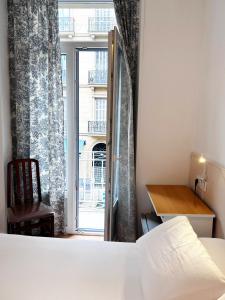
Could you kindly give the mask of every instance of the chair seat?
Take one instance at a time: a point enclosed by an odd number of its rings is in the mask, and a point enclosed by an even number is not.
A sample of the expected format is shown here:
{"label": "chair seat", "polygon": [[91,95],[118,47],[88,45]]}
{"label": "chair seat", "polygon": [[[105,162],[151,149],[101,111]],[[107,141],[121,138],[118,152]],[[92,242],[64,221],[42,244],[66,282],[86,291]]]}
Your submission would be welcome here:
{"label": "chair seat", "polygon": [[54,215],[54,213],[52,207],[46,205],[41,202],[37,202],[39,203],[24,204],[11,207],[8,208],[8,222],[11,223],[17,223],[39,218],[44,218],[48,216]]}

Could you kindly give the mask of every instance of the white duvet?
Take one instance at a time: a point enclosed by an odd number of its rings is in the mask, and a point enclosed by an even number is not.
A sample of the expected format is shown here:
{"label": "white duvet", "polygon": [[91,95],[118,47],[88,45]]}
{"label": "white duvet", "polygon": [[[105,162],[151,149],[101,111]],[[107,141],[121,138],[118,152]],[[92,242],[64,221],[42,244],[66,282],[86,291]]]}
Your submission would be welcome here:
{"label": "white duvet", "polygon": [[142,300],[139,278],[140,279],[135,244],[115,243],[100,242],[94,241],[85,241],[28,237],[8,235],[0,235],[0,300],[98,300]]}
{"label": "white duvet", "polygon": [[[200,242],[186,217],[178,217],[170,220],[157,227],[141,238],[135,244],[57,239],[6,235],[0,235],[0,300],[130,300],[184,300],[215,300],[221,297],[225,292],[225,276],[219,268],[224,266],[224,241],[212,239]],[[209,251],[204,248],[203,243]]]}

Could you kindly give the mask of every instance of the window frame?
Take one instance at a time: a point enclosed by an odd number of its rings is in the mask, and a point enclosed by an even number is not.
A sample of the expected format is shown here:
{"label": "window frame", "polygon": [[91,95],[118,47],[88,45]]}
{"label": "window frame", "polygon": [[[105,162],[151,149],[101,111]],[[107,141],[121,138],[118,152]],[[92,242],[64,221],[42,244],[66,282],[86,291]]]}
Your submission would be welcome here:
{"label": "window frame", "polygon": [[79,97],[78,76],[77,72],[79,72],[79,51],[90,51],[104,49],[108,50],[108,42],[97,41],[73,42],[62,42],[60,43],[61,47],[61,54],[66,55],[66,79],[67,77],[66,88],[67,100],[65,104],[67,112],[67,124],[68,152],[66,156],[66,166],[67,170],[66,174],[67,188],[67,200],[65,204],[65,215],[66,233],[71,234],[77,233],[78,221],[77,217],[78,213],[78,208],[79,200],[78,202],[77,192],[79,188],[79,144],[73,136],[77,137],[79,133]]}

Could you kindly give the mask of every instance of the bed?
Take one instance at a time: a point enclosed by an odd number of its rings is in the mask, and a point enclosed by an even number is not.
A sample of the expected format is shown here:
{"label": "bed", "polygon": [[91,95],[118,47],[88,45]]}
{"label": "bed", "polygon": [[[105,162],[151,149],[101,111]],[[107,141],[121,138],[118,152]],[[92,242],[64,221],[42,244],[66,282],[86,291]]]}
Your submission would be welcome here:
{"label": "bed", "polygon": [[221,271],[225,274],[225,241],[224,239],[212,238],[200,238],[200,240],[205,247],[215,263],[217,264]]}
{"label": "bed", "polygon": [[[57,239],[9,235],[0,234],[0,300],[65,300],[69,299],[84,300],[141,300],[146,298],[143,292],[139,250],[138,244],[75,240]],[[218,239],[207,239],[201,239],[201,243],[205,246],[215,263],[219,265],[221,270],[225,275],[225,241]],[[148,299],[152,300],[156,300],[149,295]]]}
{"label": "bed", "polygon": [[57,239],[8,235],[0,235],[0,300],[60,300],[65,299],[88,300],[107,300],[142,299],[138,276],[136,248],[135,244],[92,241]]}

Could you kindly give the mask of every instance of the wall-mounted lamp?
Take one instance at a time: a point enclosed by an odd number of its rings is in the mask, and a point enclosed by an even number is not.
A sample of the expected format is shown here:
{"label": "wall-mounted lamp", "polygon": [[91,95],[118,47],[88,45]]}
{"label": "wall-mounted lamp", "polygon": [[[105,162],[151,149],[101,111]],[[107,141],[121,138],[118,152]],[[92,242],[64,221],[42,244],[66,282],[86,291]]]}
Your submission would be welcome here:
{"label": "wall-mounted lamp", "polygon": [[206,170],[207,172],[206,168],[207,164],[206,163],[207,161],[205,157],[201,154],[201,156],[200,156],[198,161],[200,162],[198,163],[202,165],[202,173],[199,177],[203,179],[204,180],[206,180],[207,175],[206,172],[207,174]]}
{"label": "wall-mounted lamp", "polygon": [[205,157],[201,154],[201,155],[198,160],[198,161],[201,166],[201,174],[197,176],[197,178],[195,180],[195,191],[196,191],[198,184],[201,191],[206,192],[207,186],[207,161]]}
{"label": "wall-mounted lamp", "polygon": [[199,161],[200,164],[205,164],[206,163],[206,159],[201,153],[201,157],[200,155],[198,162]]}

